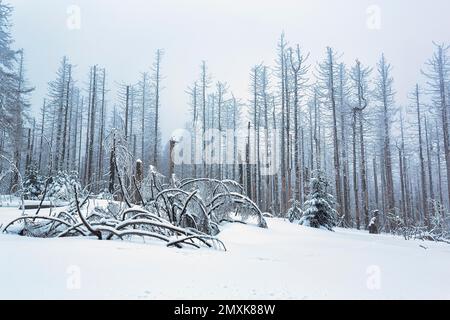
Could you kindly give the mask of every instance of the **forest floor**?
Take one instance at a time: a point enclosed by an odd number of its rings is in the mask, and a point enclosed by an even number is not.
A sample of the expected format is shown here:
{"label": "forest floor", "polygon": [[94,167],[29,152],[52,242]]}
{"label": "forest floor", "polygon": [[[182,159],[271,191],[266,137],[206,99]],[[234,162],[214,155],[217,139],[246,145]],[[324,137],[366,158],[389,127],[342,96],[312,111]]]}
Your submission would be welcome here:
{"label": "forest floor", "polygon": [[[419,241],[409,241],[390,235],[370,235],[361,231],[338,229],[334,232],[305,228],[280,219],[268,219],[269,229],[261,229],[253,226],[237,224],[225,224],[219,236],[229,251],[224,252],[207,249],[181,249],[167,248],[159,242],[152,241],[142,242],[103,241],[87,238],[53,239],[36,239],[0,234],[0,299],[240,299],[450,299],[450,245]],[[0,225],[21,214],[18,209],[1,207],[0,212]]]}

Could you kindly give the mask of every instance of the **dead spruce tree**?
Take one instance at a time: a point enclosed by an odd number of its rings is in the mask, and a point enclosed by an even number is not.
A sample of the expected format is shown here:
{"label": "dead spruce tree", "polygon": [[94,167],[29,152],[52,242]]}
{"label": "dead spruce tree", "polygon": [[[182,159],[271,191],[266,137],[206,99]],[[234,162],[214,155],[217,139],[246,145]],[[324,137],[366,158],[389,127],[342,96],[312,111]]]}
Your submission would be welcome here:
{"label": "dead spruce tree", "polygon": [[340,143],[338,127],[337,94],[338,72],[337,56],[332,48],[327,48],[327,54],[324,60],[318,67],[319,78],[321,83],[322,95],[330,109],[332,114],[333,147],[334,151],[333,161],[334,165],[335,185],[335,189],[337,200],[338,211],[342,217],[346,213],[342,211],[342,206],[344,202],[343,198],[341,174],[341,162]]}

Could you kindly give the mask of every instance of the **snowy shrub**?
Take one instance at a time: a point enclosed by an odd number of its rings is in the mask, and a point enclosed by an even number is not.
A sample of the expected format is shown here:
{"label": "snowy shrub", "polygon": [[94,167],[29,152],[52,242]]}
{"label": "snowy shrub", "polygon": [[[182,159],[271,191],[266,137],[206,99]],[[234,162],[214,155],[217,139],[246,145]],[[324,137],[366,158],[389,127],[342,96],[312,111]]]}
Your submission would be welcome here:
{"label": "snowy shrub", "polygon": [[303,214],[299,223],[302,225],[317,228],[324,228],[331,231],[336,226],[337,218],[337,214],[333,207],[334,201],[333,196],[326,192],[329,186],[329,182],[322,171],[316,170],[313,174],[310,184],[310,194],[308,195],[308,199],[304,204]]}
{"label": "snowy shrub", "polygon": [[400,217],[396,210],[387,213],[386,218],[388,226],[388,231],[393,234],[403,236],[407,240],[415,239],[420,240],[435,241],[449,243],[450,245],[450,233],[449,229],[450,223],[450,215],[442,204],[438,200],[430,199],[428,201],[430,210],[429,225],[426,225],[425,222],[420,223],[414,222],[409,219]]}
{"label": "snowy shrub", "polygon": [[429,236],[432,240],[437,241],[441,241],[445,242],[450,243],[450,213],[446,210],[444,205],[443,205],[437,200],[430,199],[430,206],[431,210],[430,225]]}
{"label": "snowy shrub", "polygon": [[399,214],[398,209],[395,208],[391,211],[386,213],[386,221],[388,225],[389,231],[393,234],[399,235],[404,234],[404,230],[406,226],[403,219],[401,218]]}
{"label": "snowy shrub", "polygon": [[435,232],[444,236],[449,236],[450,230],[449,231],[450,225],[450,213],[446,209],[444,205],[437,200],[430,200],[430,203],[432,215],[430,219],[431,225],[431,229]]}

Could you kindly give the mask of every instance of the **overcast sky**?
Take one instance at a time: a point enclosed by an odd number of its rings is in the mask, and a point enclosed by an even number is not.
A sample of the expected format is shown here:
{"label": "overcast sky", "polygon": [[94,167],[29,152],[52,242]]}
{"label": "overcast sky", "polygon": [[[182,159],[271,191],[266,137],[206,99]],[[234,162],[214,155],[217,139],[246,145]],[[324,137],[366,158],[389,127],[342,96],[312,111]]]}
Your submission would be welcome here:
{"label": "overcast sky", "polygon": [[[432,53],[432,41],[450,43],[450,0],[373,0],[276,0],[269,1],[257,0],[61,0],[8,0],[15,8],[13,17],[15,46],[25,49],[29,81],[36,89],[33,98],[34,109],[38,110],[46,93],[48,81],[53,78],[62,56],[67,55],[76,66],[76,78],[86,82],[89,65],[97,64],[107,68],[112,100],[116,95],[116,81],[136,83],[141,72],[148,70],[152,63],[155,49],[164,48],[166,53],[163,63],[164,82],[162,126],[166,137],[173,130],[183,126],[187,115],[187,104],[186,87],[198,77],[200,60],[206,60],[215,80],[227,81],[235,95],[247,100],[248,95],[249,70],[255,64],[262,62],[272,65],[275,59],[277,41],[283,29],[290,44],[300,43],[304,49],[311,52],[311,62],[324,56],[326,46],[331,46],[343,54],[343,61],[351,65],[357,57],[365,64],[374,65],[383,51],[394,67],[395,82],[399,104],[405,104],[407,94],[420,76],[420,69]],[[80,30],[67,27],[69,15],[67,11],[72,4],[81,9]]]}

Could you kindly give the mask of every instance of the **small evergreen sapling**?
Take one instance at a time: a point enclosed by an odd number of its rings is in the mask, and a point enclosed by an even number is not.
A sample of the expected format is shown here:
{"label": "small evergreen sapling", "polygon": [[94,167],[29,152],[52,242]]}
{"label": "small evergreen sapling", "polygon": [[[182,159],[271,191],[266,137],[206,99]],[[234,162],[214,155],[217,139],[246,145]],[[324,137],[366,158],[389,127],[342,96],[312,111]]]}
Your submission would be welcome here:
{"label": "small evergreen sapling", "polygon": [[294,199],[289,202],[291,202],[291,206],[288,211],[287,214],[288,217],[290,222],[292,223],[294,222],[298,222],[301,218],[302,215],[301,204],[300,202]]}
{"label": "small evergreen sapling", "polygon": [[31,164],[26,173],[24,185],[24,200],[37,200],[42,194],[45,188],[45,182],[43,177],[39,173],[35,165]]}
{"label": "small evergreen sapling", "polygon": [[329,182],[322,171],[316,170],[313,174],[310,184],[310,193],[307,200],[304,204],[303,215],[299,223],[302,225],[315,228],[325,228],[328,230],[332,231],[332,228],[336,226],[337,218],[337,213],[333,208],[334,200],[333,196],[326,191],[329,186]]}

